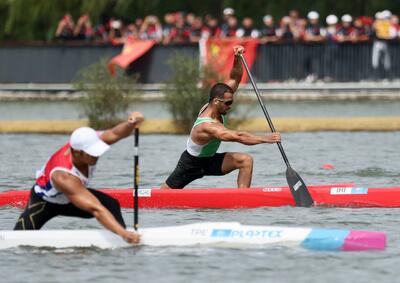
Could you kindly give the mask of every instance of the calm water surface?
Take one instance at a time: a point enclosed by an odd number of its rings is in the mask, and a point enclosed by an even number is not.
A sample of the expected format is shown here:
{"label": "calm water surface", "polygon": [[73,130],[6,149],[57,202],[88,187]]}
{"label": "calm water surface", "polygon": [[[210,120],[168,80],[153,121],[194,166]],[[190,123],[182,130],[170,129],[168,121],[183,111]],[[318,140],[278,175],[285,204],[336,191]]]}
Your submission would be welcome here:
{"label": "calm water surface", "polygon": [[[385,252],[318,252],[292,248],[276,247],[261,249],[222,249],[206,247],[176,247],[160,248],[146,247],[116,250],[78,249],[59,250],[25,249],[20,248],[0,251],[0,274],[5,282],[234,282],[398,282],[397,268],[400,263],[400,209],[357,209],[280,207],[272,208],[229,210],[141,210],[140,221],[142,227],[183,224],[205,221],[238,221],[244,224],[296,226],[375,230],[387,232],[389,244]],[[292,133],[283,135],[283,145],[292,165],[308,184],[322,184],[353,181],[362,186],[400,186],[400,132],[380,133],[358,132],[354,133],[332,132],[314,133]],[[2,161],[0,184],[0,191],[11,189],[27,189],[32,185],[36,168],[40,168],[50,154],[69,138],[62,135],[14,135],[2,134],[0,138],[0,157]],[[174,168],[186,141],[187,136],[155,135],[144,135],[140,140],[141,187],[151,187],[160,185]],[[113,146],[99,161],[93,187],[111,187],[120,188],[131,187],[133,162],[132,152],[133,140],[129,138]],[[284,163],[275,145],[262,145],[247,147],[243,145],[224,143],[220,151],[243,151],[253,155],[255,162],[253,185],[286,185]],[[100,228],[96,221],[61,217],[52,220],[45,225],[46,229]],[[221,177],[209,177],[192,183],[192,187],[235,187],[236,173]],[[20,212],[17,208],[0,208],[0,229],[11,229]],[[123,210],[126,223],[132,223],[132,210]],[[319,169],[324,163],[334,164],[334,170]]]}
{"label": "calm water surface", "polygon": [[[400,101],[387,101],[383,100],[371,101],[367,100],[363,101],[332,101],[328,102],[324,101],[268,101],[264,99],[271,117],[337,117],[372,116],[400,116]],[[0,120],[41,119],[79,119],[83,117],[78,103],[67,101],[42,101],[10,102],[0,101]],[[139,109],[144,113],[147,118],[172,118],[165,103],[158,101],[151,102],[140,102],[129,105],[129,110]],[[249,103],[237,102],[235,111],[231,115],[239,117],[263,117],[263,114],[259,106],[257,101]]]}

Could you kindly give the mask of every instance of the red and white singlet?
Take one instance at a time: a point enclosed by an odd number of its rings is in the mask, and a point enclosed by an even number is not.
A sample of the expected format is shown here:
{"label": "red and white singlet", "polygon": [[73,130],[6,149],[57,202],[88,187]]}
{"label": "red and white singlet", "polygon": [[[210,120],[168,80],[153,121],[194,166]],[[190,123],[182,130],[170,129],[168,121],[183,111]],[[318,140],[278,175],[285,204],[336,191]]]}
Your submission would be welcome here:
{"label": "red and white singlet", "polygon": [[53,203],[62,204],[66,204],[70,202],[68,198],[62,192],[58,191],[54,185],[51,180],[51,175],[56,171],[64,171],[69,173],[79,178],[84,186],[87,187],[88,184],[93,175],[94,169],[95,171],[95,166],[89,166],[89,176],[87,177],[83,174],[74,166],[72,162],[71,147],[69,143],[68,143],[63,146],[50,157],[44,166],[41,170],[37,172],[37,176],[36,182],[34,186],[34,190],[36,194],[44,200]]}

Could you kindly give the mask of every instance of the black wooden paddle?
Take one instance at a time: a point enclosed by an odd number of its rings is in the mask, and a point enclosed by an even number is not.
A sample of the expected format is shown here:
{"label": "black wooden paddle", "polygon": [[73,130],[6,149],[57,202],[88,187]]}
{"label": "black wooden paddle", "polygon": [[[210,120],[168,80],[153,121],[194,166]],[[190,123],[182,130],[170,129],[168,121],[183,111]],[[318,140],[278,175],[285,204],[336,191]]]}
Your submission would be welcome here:
{"label": "black wooden paddle", "polygon": [[[291,167],[287,157],[280,142],[277,143],[277,144],[283,158],[287,167],[286,174],[287,181],[296,204],[296,206],[304,207],[308,207],[312,206],[314,202],[311,196],[305,183],[295,170]],[[266,119],[272,132],[276,132],[275,128],[264,104],[261,98],[259,91],[253,78],[250,71],[246,61],[243,55],[241,53],[240,57],[242,61],[250,80],[256,94],[261,107],[264,113]]]}
{"label": "black wooden paddle", "polygon": [[139,210],[138,209],[139,203],[138,199],[139,169],[139,157],[138,153],[139,139],[139,129],[135,127],[134,138],[134,228],[137,232],[138,226],[138,214]]}

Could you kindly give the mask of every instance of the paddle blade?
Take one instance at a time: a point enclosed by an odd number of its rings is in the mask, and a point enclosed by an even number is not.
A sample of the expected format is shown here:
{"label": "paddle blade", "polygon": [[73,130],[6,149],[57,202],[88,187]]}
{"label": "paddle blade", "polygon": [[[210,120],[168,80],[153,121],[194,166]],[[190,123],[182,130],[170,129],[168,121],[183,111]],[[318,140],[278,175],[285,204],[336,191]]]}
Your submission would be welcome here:
{"label": "paddle blade", "polygon": [[292,194],[295,200],[296,206],[303,207],[308,207],[312,206],[314,202],[311,196],[305,183],[299,175],[290,167],[288,167],[286,171],[286,177]]}

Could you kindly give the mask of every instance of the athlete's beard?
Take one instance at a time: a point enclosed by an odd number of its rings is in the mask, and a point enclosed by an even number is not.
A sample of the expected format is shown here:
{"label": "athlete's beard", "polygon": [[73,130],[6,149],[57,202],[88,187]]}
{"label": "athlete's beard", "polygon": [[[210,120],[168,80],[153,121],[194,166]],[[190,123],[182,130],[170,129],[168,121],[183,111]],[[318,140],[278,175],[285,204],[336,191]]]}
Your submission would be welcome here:
{"label": "athlete's beard", "polygon": [[97,164],[98,158],[92,157],[90,157],[88,164],[88,165],[93,166]]}
{"label": "athlete's beard", "polygon": [[227,113],[230,109],[225,110],[224,108],[223,110],[219,111],[219,114],[222,115],[226,115]]}

